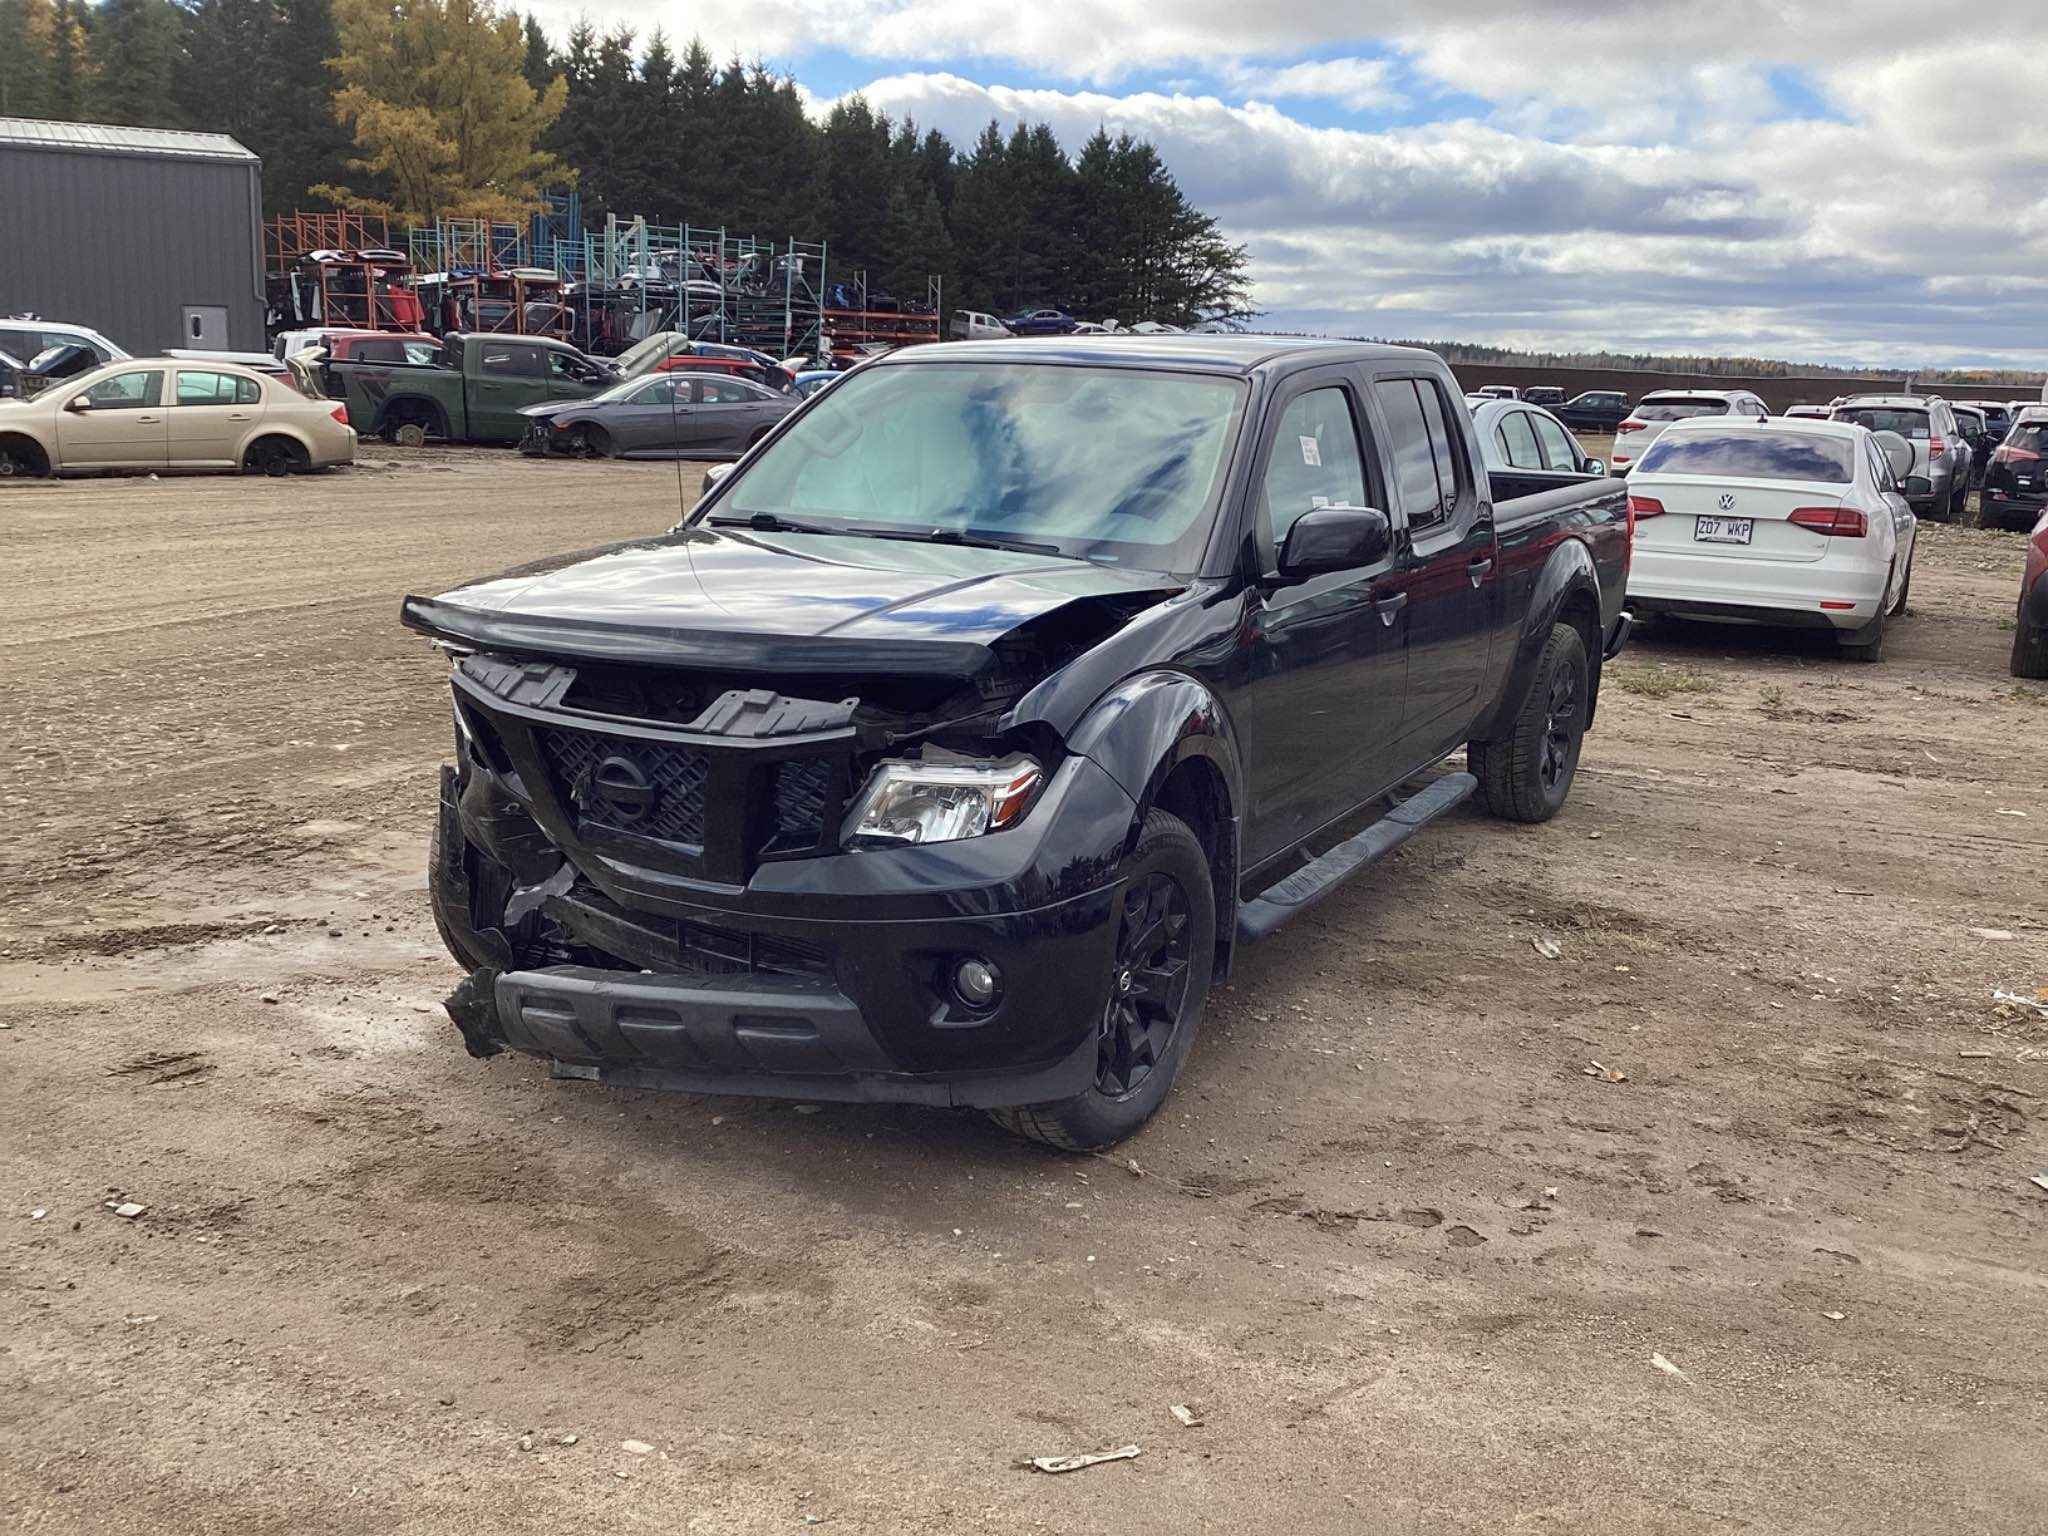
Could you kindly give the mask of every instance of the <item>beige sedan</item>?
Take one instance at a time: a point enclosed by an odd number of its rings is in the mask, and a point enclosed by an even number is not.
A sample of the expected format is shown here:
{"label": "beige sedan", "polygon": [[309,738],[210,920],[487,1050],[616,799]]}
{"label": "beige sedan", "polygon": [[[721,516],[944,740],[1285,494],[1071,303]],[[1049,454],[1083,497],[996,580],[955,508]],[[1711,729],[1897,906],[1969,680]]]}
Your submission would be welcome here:
{"label": "beige sedan", "polygon": [[293,359],[288,375],[269,374],[227,362],[128,358],[58,383],[31,400],[0,400],[0,477],[120,470],[211,469],[285,474],[353,462],[357,438],[341,405],[321,396],[305,365]]}

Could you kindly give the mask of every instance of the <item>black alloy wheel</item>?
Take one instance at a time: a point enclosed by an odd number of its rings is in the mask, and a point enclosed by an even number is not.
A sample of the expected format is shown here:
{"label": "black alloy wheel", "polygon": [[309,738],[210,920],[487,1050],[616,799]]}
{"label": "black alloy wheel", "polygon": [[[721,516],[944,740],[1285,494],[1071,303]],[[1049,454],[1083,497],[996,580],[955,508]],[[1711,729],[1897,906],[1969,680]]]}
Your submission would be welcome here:
{"label": "black alloy wheel", "polygon": [[1577,668],[1561,667],[1553,672],[1550,683],[1539,767],[1539,778],[1546,792],[1554,793],[1574,768],[1583,729],[1581,691],[1582,672]]}
{"label": "black alloy wheel", "polygon": [[1123,896],[1112,986],[1098,1035],[1097,1091],[1114,1098],[1125,1098],[1140,1088],[1166,1056],[1183,1014],[1190,984],[1191,925],[1188,895],[1172,874],[1158,870],[1129,887]]}

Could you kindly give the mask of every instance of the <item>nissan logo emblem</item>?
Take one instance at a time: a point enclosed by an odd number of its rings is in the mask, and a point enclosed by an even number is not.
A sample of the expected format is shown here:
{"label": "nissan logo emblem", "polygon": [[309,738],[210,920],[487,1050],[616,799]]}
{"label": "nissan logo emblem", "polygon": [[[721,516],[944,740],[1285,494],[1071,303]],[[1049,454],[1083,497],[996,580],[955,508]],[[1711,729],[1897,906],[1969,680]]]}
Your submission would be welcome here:
{"label": "nissan logo emblem", "polygon": [[1725,512],[1731,511],[1736,504],[1734,495],[1730,493],[1723,493],[1719,496],[1717,504],[1720,511]]}
{"label": "nissan logo emblem", "polygon": [[644,771],[631,758],[615,754],[604,758],[592,768],[582,797],[588,806],[602,810],[617,822],[630,823],[640,820],[654,810],[658,797],[657,792]]}

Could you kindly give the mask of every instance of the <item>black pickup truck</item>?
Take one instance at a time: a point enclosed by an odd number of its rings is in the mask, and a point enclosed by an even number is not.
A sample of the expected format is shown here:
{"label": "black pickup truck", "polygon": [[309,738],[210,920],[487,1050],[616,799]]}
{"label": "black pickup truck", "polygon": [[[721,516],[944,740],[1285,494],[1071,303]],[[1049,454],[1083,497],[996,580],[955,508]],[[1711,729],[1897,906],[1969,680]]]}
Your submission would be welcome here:
{"label": "black pickup truck", "polygon": [[1192,1046],[1206,996],[1235,954],[1476,791],[1497,816],[1541,822],[1563,805],[1597,701],[1601,662],[1623,643],[1631,533],[1624,487],[1601,477],[1497,501],[1453,376],[1433,354],[1381,346],[1205,336],[970,342],[908,349],[859,368],[787,419],[667,534],[559,558],[403,606],[403,620],[453,657],[455,766],[444,769],[429,884],[444,942],[469,974],[448,1005],[473,1054],[510,1048],[550,1059],[558,1076],[693,1091],[980,1106],[1017,1131],[1069,1149],[1108,1146],[1155,1112]]}

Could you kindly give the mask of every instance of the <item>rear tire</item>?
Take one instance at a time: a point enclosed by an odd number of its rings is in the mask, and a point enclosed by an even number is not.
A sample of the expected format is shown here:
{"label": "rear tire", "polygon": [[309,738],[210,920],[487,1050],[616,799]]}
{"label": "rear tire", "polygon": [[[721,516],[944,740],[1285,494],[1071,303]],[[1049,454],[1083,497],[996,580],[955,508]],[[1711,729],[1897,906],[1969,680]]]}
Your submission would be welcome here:
{"label": "rear tire", "polygon": [[1146,816],[1137,843],[1118,870],[1122,887],[1116,914],[1117,949],[1109,977],[1104,1012],[1097,1029],[1097,1079],[1091,1088],[1064,1101],[990,1110],[991,1118],[1013,1133],[1065,1151],[1094,1151],[1116,1144],[1138,1131],[1160,1108],[1192,1047],[1213,974],[1216,917],[1208,852],[1187,824],[1170,813],[1156,809]]}
{"label": "rear tire", "polygon": [[292,439],[274,436],[259,438],[244,453],[243,469],[245,473],[260,473],[273,477],[282,477],[308,468],[310,458],[303,446]]}
{"label": "rear tire", "polygon": [[2010,674],[2017,678],[2036,680],[2048,679],[2048,625],[2029,635],[2022,620],[2015,633],[2010,662]]}
{"label": "rear tire", "polygon": [[1515,721],[1506,737],[1467,743],[1468,766],[1477,778],[1487,808],[1496,817],[1528,823],[1546,822],[1561,809],[1570,791],[1582,745],[1590,687],[1590,669],[1583,639],[1571,625],[1554,623]]}
{"label": "rear tire", "polygon": [[[1909,554],[1908,565],[1901,586],[1898,598],[1891,612],[1893,617],[1902,617],[1907,615],[1914,556]],[[1917,554],[1917,546],[1913,554]]]}
{"label": "rear tire", "polygon": [[1861,638],[1853,642],[1841,642],[1840,647],[1841,656],[1846,660],[1859,663],[1876,663],[1882,661],[1884,656],[1884,637],[1886,625],[1886,615],[1881,611],[1870,625],[1857,632]]}

